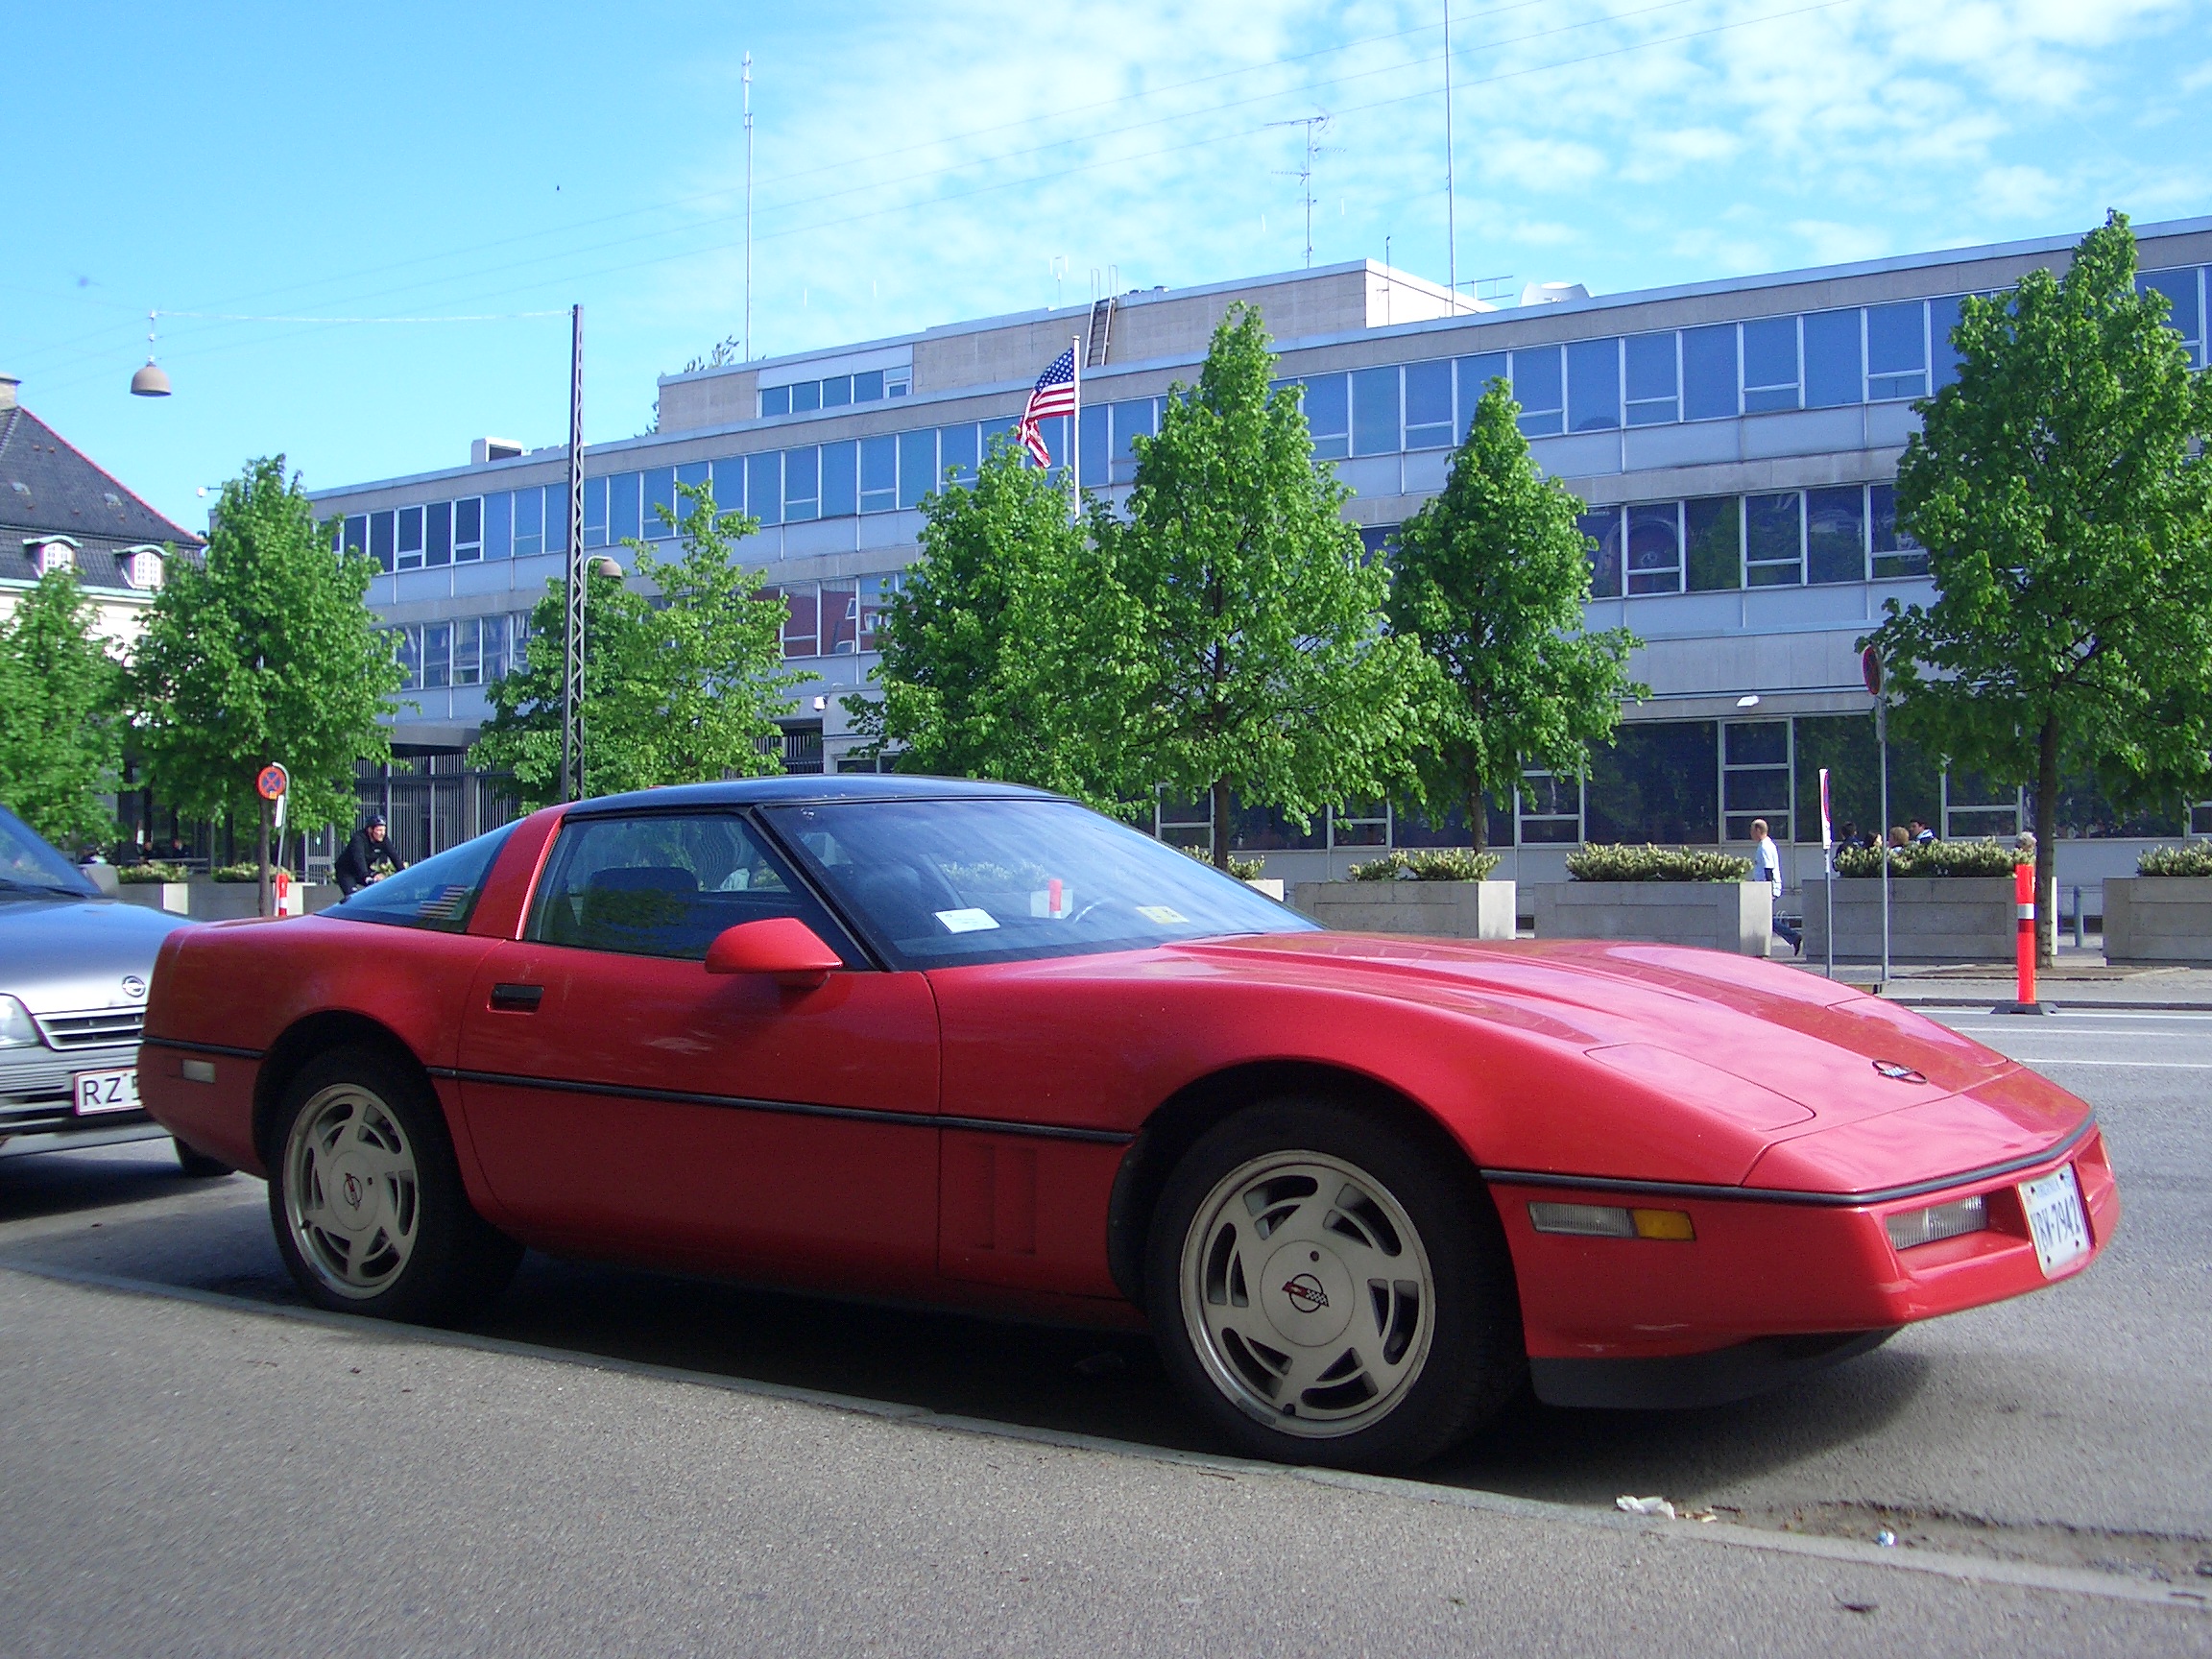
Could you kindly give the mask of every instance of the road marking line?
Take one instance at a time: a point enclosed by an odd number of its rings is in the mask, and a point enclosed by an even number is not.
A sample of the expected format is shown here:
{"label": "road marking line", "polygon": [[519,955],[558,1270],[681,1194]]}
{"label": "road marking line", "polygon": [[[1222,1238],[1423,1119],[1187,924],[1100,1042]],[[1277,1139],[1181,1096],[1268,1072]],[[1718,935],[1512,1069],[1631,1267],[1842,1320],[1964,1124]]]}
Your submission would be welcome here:
{"label": "road marking line", "polygon": [[2016,1063],[2028,1066],[2080,1066],[2198,1070],[2212,1070],[2212,1064],[2200,1063],[2088,1058],[2062,1058],[2009,1055]]}
{"label": "road marking line", "polygon": [[1722,1521],[1684,1527],[1654,1518],[1407,1479],[1268,1463],[940,1412],[917,1407],[484,1335],[415,1326],[49,1264],[0,1260],[0,1269],[65,1284],[197,1304],[239,1313],[287,1319],[397,1346],[417,1342],[693,1385],[943,1431],[1176,1465],[1200,1473],[1286,1479],[1503,1516],[1644,1534],[1663,1543],[1718,1545],[1923,1574],[1960,1582],[2059,1592],[2201,1613],[2212,1612],[2204,1595],[2119,1579],[2089,1570],[1881,1547],[1857,1541],[1772,1531]]}

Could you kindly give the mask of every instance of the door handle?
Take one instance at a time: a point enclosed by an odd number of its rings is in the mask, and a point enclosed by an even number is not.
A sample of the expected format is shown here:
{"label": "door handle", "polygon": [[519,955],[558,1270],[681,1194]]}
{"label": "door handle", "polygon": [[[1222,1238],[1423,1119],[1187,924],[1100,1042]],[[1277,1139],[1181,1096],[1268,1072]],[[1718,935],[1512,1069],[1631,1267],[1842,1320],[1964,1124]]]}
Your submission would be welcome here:
{"label": "door handle", "polygon": [[501,982],[493,984],[490,995],[490,1007],[495,1011],[533,1013],[539,1009],[543,996],[543,987],[536,984],[509,983]]}

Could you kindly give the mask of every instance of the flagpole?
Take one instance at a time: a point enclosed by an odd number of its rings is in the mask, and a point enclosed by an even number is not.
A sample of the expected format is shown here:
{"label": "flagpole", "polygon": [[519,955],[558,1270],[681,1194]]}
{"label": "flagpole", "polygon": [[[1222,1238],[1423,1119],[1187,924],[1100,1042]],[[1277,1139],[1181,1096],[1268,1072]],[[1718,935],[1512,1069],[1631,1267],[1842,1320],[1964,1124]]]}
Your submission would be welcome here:
{"label": "flagpole", "polygon": [[1084,342],[1081,337],[1071,337],[1071,377],[1073,403],[1070,418],[1071,522],[1079,524],[1081,508],[1080,461],[1081,443],[1080,432],[1080,377]]}

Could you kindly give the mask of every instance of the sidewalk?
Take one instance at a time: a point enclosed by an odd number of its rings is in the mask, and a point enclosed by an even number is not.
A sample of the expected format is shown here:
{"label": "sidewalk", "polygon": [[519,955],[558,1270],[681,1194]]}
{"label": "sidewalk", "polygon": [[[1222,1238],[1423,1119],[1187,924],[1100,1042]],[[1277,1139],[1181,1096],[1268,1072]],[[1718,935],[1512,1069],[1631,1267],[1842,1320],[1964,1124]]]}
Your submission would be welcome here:
{"label": "sidewalk", "polygon": [[[2165,1011],[2212,1010],[2212,967],[2159,965],[2108,965],[2103,959],[2100,941],[2078,952],[2068,941],[2061,946],[2056,966],[2037,971],[2038,1001],[2047,1008],[2104,1008]],[[1930,1007],[1990,1007],[2015,999],[2014,964],[2007,961],[1944,964],[1894,964],[1884,996],[1904,1005]],[[1879,964],[1838,961],[1835,972],[1838,981],[1873,991],[1880,976]],[[1814,958],[1776,958],[1801,970],[1822,974],[1825,964]]]}

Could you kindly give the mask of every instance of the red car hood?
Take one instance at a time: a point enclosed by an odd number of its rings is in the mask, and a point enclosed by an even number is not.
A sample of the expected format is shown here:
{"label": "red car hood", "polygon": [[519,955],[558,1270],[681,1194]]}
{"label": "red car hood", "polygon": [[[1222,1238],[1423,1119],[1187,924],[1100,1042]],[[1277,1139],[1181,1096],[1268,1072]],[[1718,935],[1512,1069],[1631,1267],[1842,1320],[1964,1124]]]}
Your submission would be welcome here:
{"label": "red car hood", "polygon": [[1998,1053],[1916,1013],[1800,970],[1719,952],[1641,943],[1582,941],[1482,943],[1323,932],[1209,942],[1177,949],[1266,974],[1322,981],[1455,1010],[1480,1024],[1509,1027],[1573,1049],[1696,1111],[1727,1119],[1766,1144],[1740,1176],[1757,1185],[1812,1190],[1871,1190],[1895,1183],[1906,1166],[1963,1169],[2034,1152],[2066,1136],[2089,1116],[2085,1104]]}

